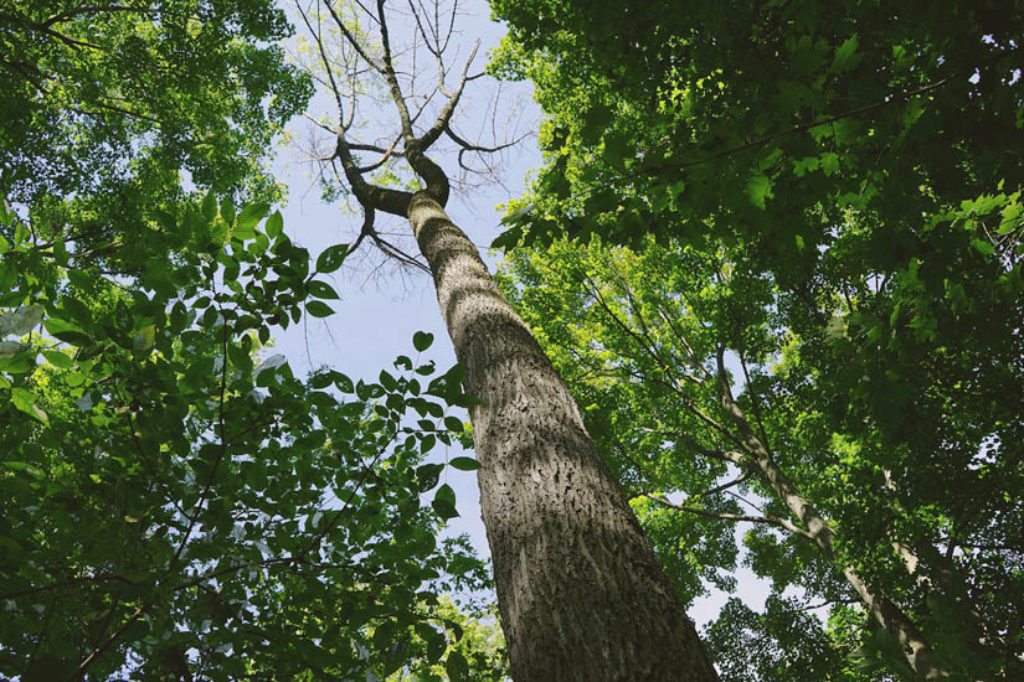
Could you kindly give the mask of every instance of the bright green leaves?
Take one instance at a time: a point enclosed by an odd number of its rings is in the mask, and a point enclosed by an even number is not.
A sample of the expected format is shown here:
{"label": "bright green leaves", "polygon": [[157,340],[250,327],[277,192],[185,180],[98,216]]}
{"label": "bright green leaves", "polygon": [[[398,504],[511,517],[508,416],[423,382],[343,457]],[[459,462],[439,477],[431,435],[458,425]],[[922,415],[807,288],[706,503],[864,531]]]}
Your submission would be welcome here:
{"label": "bright green leaves", "polygon": [[[849,538],[841,553],[908,609],[940,657],[978,630],[968,623],[953,636],[942,609],[923,600],[919,585],[954,573],[959,598],[1005,630],[1013,627],[992,604],[994,595],[1021,592],[1021,580],[995,568],[1012,559],[1001,550],[948,551],[951,525],[984,506],[987,518],[959,531],[959,538],[1019,536],[1013,524],[994,519],[1020,517],[1008,504],[1022,484],[1019,404],[1024,403],[1019,331],[1023,290],[1020,195],[1024,161],[1015,36],[1024,34],[1024,14],[959,4],[952,15],[928,3],[903,4],[890,15],[853,2],[828,9],[812,2],[749,4],[730,12],[703,2],[648,2],[601,9],[584,0],[493,0],[492,8],[512,26],[503,54],[515,72],[535,76],[538,100],[547,113],[541,140],[549,157],[532,188],[526,217],[510,212],[500,246],[513,246],[509,293],[577,392],[587,423],[623,480],[641,490],[679,490],[712,510],[729,511],[729,499],[698,496],[715,483],[684,454],[714,447],[719,438],[665,404],[680,393],[714,413],[715,345],[729,349],[725,363],[745,413],[761,412],[756,426],[797,482]],[[716,636],[736,674],[775,679],[783,660],[790,678],[840,677],[856,665],[850,653],[870,635],[862,619],[839,607],[830,633],[810,628],[801,642],[780,598],[759,614],[730,608]],[[686,531],[705,522],[642,506],[645,529],[667,557],[684,550],[720,565],[729,537]],[[823,560],[794,542],[778,542],[772,531],[752,539],[756,568],[783,583],[805,580],[810,591],[822,590]],[[561,233],[583,237],[578,249],[524,250],[527,236],[546,219]],[[976,652],[980,675],[959,661],[952,677],[984,678],[1021,653],[1018,645]],[[645,246],[640,277],[631,258],[598,259],[586,239],[589,231],[612,243]],[[770,635],[786,655],[753,661],[731,654]],[[649,415],[658,415],[648,429],[680,432],[696,440],[667,455],[665,439],[635,429]],[[891,546],[895,537],[916,545],[917,573],[909,577]],[[649,232],[673,250],[672,263],[653,257],[638,235]],[[870,654],[893,675],[900,669],[900,652],[883,659],[880,644]],[[835,451],[834,432],[857,444],[856,457]],[[606,144],[617,130],[630,130],[632,149]],[[694,252],[723,257],[719,268],[694,261]],[[685,181],[686,191],[672,202],[664,189]],[[675,374],[651,383],[659,362]],[[838,645],[839,657],[804,655]],[[689,588],[686,571],[668,571]]]}
{"label": "bright green leaves", "polygon": [[268,236],[272,239],[276,239],[283,231],[283,219],[280,211],[275,211],[267,220],[265,224],[265,229]]}
{"label": "bright green leaves", "polygon": [[[210,222],[213,221],[217,214],[217,202],[214,193],[211,191],[206,193],[200,205],[200,212],[203,218]],[[233,215],[234,211],[233,204],[229,203],[230,209],[229,213]]]}
{"label": "bright green leaves", "polygon": [[45,424],[49,424],[49,418],[47,414],[36,405],[35,398],[30,391],[17,387],[11,388],[11,400],[13,405],[19,410]]}
{"label": "bright green leaves", "polygon": [[995,246],[990,241],[976,238],[971,241],[971,246],[979,253],[985,256],[990,256],[994,254],[996,250]]}
{"label": "bright green leaves", "polygon": [[155,336],[155,325],[149,324],[143,326],[133,333],[132,340],[132,344],[133,350],[141,353],[147,351],[153,347]]}
{"label": "bright green leaves", "polygon": [[762,210],[766,207],[766,199],[773,198],[772,187],[772,181],[766,175],[761,174],[751,177],[748,181],[746,187],[746,192],[751,204]]}
{"label": "bright green leaves", "polygon": [[63,352],[55,350],[43,350],[42,353],[46,360],[59,369],[69,369],[74,365],[74,361],[72,357]]}
{"label": "bright green leaves", "polygon": [[234,222],[236,215],[236,208],[233,200],[229,195],[221,200],[220,211],[221,216],[228,224],[232,224]]}
{"label": "bright green leaves", "polygon": [[269,210],[269,205],[265,203],[253,203],[245,206],[237,218],[234,230],[234,236],[243,240],[251,239],[255,237],[255,227],[257,223],[265,217]]}

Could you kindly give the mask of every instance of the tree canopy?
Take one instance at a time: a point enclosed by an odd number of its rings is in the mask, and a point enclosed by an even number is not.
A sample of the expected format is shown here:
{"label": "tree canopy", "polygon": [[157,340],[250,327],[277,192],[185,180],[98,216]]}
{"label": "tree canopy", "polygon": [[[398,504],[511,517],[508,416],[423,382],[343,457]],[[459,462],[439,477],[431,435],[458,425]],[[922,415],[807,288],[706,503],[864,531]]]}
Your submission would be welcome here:
{"label": "tree canopy", "polygon": [[[1019,673],[1021,649],[1016,601],[1023,564],[1019,541],[1021,436],[1022,166],[1021,9],[1012,3],[953,4],[773,3],[764,4],[650,3],[605,8],[586,2],[493,2],[512,32],[494,66],[498,73],[533,79],[547,113],[541,140],[548,158],[531,195],[509,206],[506,232],[495,244],[511,249],[512,277],[507,287],[576,383],[594,424],[616,425],[604,453],[644,501],[652,535],[672,508],[688,507],[690,529],[701,513],[738,514],[728,496],[715,498],[723,447],[753,456],[759,443],[835,532],[837,566],[823,573],[804,552],[821,539],[798,506],[764,506],[759,523],[796,524],[784,550],[774,532],[750,531],[750,562],[779,585],[798,584],[831,600],[848,600],[829,583],[850,569],[903,614],[876,612],[876,622],[893,636],[860,650],[895,673],[908,664],[924,675],[1008,680]],[[678,531],[665,537],[664,553],[686,536],[694,558],[708,556],[708,533]],[[742,481],[761,495],[780,492],[763,467],[751,476],[736,459]],[[917,662],[903,616],[938,666]],[[749,434],[729,406],[733,388]],[[544,246],[564,232],[580,244]],[[608,242],[634,246],[635,251],[609,251]],[[736,636],[738,618],[717,630]]]}
{"label": "tree canopy", "polygon": [[471,593],[487,584],[482,565],[463,539],[437,536],[444,520],[456,514],[451,488],[440,480],[447,465],[471,471],[477,464],[467,456],[440,463],[430,452],[463,432],[449,406],[466,402],[456,374],[440,373],[426,354],[433,337],[418,332],[405,354],[370,382],[325,366],[306,377],[295,376],[285,356],[273,353],[273,335],[307,317],[327,317],[338,294],[326,278],[344,263],[345,246],[328,249],[314,259],[285,232],[282,216],[267,203],[281,194],[264,168],[273,138],[309,95],[308,79],[285,62],[277,42],[291,30],[280,11],[269,3],[167,2],[88,5],[22,3],[3,10],[5,104],[1,142],[4,200],[0,223],[0,508],[0,675],[24,680],[95,679],[285,679],[438,677],[437,665],[462,680],[469,666],[500,676],[505,666],[491,627],[441,595]]}
{"label": "tree canopy", "polygon": [[[763,610],[731,598],[701,636],[723,679],[739,681],[947,679],[1012,682],[1024,675],[1024,419],[1024,206],[1024,5],[1019,1],[911,3],[787,0],[753,3],[490,0],[511,33],[490,58],[489,75],[532,81],[545,116],[539,135],[546,159],[527,194],[505,206],[501,295],[473,245],[443,213],[454,178],[438,153],[445,143],[459,165],[512,143],[467,139],[456,118],[477,54],[457,45],[457,2],[446,19],[422,3],[311,2],[298,8],[310,63],[288,64],[282,45],[294,31],[272,0],[129,0],[101,3],[8,1],[0,11],[0,677],[25,680],[94,679],[487,679],[601,673],[618,680],[685,665],[693,680],[715,677],[681,608],[714,587],[732,593],[740,563],[772,585]],[[390,366],[371,370],[323,365],[301,377],[274,347],[274,335],[344,305],[330,278],[362,244],[431,273],[461,364],[442,372],[431,359],[432,335],[420,332]],[[319,159],[326,200],[353,197],[364,212],[353,241],[312,256],[275,207],[284,194],[268,165],[283,126],[306,107],[318,87],[336,114],[312,123],[329,137]],[[459,514],[445,468],[480,472],[501,609],[474,598],[491,583],[466,538],[442,538],[445,521]],[[423,259],[390,241],[374,222],[376,211],[409,217]],[[456,440],[475,443],[481,458],[435,454]],[[623,622],[652,633],[615,649]],[[384,131],[383,101],[397,126]],[[509,633],[510,669],[498,623]]]}

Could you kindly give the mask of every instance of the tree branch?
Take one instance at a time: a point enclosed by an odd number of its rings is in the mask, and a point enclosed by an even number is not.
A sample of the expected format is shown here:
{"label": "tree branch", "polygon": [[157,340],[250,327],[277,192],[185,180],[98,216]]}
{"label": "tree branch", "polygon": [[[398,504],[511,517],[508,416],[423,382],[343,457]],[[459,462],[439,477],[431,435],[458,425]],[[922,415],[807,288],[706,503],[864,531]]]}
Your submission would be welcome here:
{"label": "tree branch", "polygon": [[643,496],[667,508],[694,514],[717,520],[722,520],[736,522],[751,522],[771,525],[779,527],[806,538],[814,540],[813,536],[807,531],[797,526],[787,519],[773,516],[753,516],[708,510],[676,504],[659,495],[648,493],[642,493]]}

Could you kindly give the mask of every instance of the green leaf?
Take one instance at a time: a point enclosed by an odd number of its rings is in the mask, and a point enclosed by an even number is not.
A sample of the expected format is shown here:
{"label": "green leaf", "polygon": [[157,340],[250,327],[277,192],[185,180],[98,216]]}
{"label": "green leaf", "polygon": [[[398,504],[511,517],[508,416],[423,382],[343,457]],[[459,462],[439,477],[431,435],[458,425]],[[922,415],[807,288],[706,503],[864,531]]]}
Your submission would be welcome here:
{"label": "green leaf", "polygon": [[203,217],[208,221],[212,221],[217,216],[217,206],[216,199],[212,191],[210,191],[205,196],[202,201],[200,210]]}
{"label": "green leaf", "polygon": [[379,374],[379,380],[382,386],[388,391],[395,391],[398,387],[397,381],[391,374],[384,370],[381,370]]}
{"label": "green leaf", "polygon": [[27,390],[19,387],[15,387],[11,389],[13,403],[16,408],[45,424],[49,424],[49,418],[47,414],[35,404],[35,397]]}
{"label": "green leaf", "polygon": [[603,104],[597,104],[588,109],[582,118],[582,128],[580,132],[580,136],[583,143],[587,145],[591,145],[595,144],[600,140],[608,126],[613,120],[613,113],[609,107]]}
{"label": "green leaf", "polygon": [[467,661],[463,654],[457,649],[453,649],[448,655],[445,666],[446,673],[450,682],[463,682],[469,680],[469,666]]}
{"label": "green leaf", "polygon": [[820,160],[820,166],[823,172],[828,176],[838,173],[841,169],[840,162],[840,158],[838,154],[831,152],[826,152],[821,155]]}
{"label": "green leaf", "polygon": [[307,283],[307,290],[314,296],[324,299],[338,299],[340,298],[336,291],[327,283],[317,280],[312,280]]}
{"label": "green leaf", "polygon": [[319,300],[306,302],[306,309],[309,314],[315,317],[322,318],[326,317],[334,313],[334,311],[331,307]]}
{"label": "green leaf", "polygon": [[440,464],[426,464],[416,468],[416,477],[419,491],[424,492],[433,488],[437,483],[444,466]]}
{"label": "green leaf", "polygon": [[470,457],[460,456],[451,459],[449,463],[453,468],[463,471],[472,471],[480,469],[481,467],[480,463],[476,460]]}
{"label": "green leaf", "polygon": [[418,331],[413,334],[413,344],[415,349],[421,352],[427,350],[433,342],[435,336],[431,333]]}
{"label": "green leaf", "polygon": [[267,235],[272,239],[278,237],[283,231],[283,218],[280,211],[276,211],[270,215],[265,224],[265,230]]}
{"label": "green leaf", "polygon": [[861,56],[857,54],[858,44],[858,38],[857,34],[853,34],[836,49],[833,63],[832,70],[839,73],[851,70],[860,62]]}
{"label": "green leaf", "polygon": [[767,198],[773,198],[772,187],[772,182],[766,175],[761,174],[753,176],[748,182],[746,190],[750,202],[755,206],[761,209],[765,208]]}
{"label": "green leaf", "polygon": [[75,346],[84,346],[91,343],[91,338],[78,326],[58,318],[49,318],[44,322],[44,326],[51,335],[60,340]]}
{"label": "green leaf", "polygon": [[222,199],[220,212],[223,220],[229,224],[233,222],[236,216],[236,212],[233,200],[230,196],[228,196]]}
{"label": "green leaf", "polygon": [[347,255],[348,245],[343,243],[329,247],[320,254],[317,260],[316,267],[316,271],[323,274],[334,272],[341,267]]}
{"label": "green leaf", "polygon": [[134,350],[141,352],[148,350],[153,346],[155,335],[155,325],[151,324],[138,329],[134,335],[132,341]]}
{"label": "green leaf", "polygon": [[427,660],[431,663],[435,663],[439,661],[448,647],[447,639],[444,633],[435,630],[427,637]]}
{"label": "green leaf", "polygon": [[981,239],[973,239],[971,243],[974,249],[985,256],[989,256],[995,253],[995,248],[989,241]]}
{"label": "green leaf", "polygon": [[512,248],[518,245],[524,236],[523,228],[519,226],[515,226],[507,229],[498,235],[491,243],[489,248],[507,250]]}
{"label": "green leaf", "polygon": [[[256,203],[245,206],[242,210],[237,219],[236,229],[235,233],[239,238],[246,239],[251,238],[255,235],[254,228],[259,221],[266,215],[270,208],[267,203]],[[248,236],[243,237],[238,234],[241,232]]]}
{"label": "green leaf", "polygon": [[459,515],[455,507],[456,500],[454,490],[447,484],[442,484],[436,492],[432,504],[434,509],[441,518],[446,520],[452,518],[458,517]]}
{"label": "green leaf", "polygon": [[42,353],[47,360],[56,367],[62,369],[66,369],[71,367],[74,365],[74,361],[71,357],[64,353],[56,350],[43,350]]}

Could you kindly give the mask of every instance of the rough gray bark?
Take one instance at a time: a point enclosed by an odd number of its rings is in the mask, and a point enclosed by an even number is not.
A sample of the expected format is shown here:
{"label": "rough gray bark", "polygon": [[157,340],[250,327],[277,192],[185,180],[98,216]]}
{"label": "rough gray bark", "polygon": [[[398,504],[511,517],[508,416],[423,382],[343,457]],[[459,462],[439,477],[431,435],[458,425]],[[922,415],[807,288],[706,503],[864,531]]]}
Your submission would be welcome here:
{"label": "rough gray bark", "polygon": [[[326,2],[323,7],[358,58],[340,64],[324,48],[319,17],[298,9],[316,43],[326,77],[338,107],[337,148],[326,160],[336,174],[339,162],[350,190],[364,209],[364,224],[349,253],[367,237],[404,263],[423,264],[386,243],[373,228],[376,210],[408,218],[434,279],[442,313],[460,362],[467,368],[466,389],[484,402],[471,409],[484,520],[493,559],[500,612],[516,682],[641,681],[714,682],[718,677],[678,599],[622,494],[596,450],[570,394],[530,332],[501,295],[472,243],[444,214],[449,188],[448,175],[426,153],[444,135],[465,151],[483,152],[501,150],[469,144],[451,130],[451,120],[469,75],[476,48],[472,49],[454,89],[447,88],[444,58],[454,22],[454,11],[446,33],[410,3],[409,9],[427,52],[437,59],[439,73],[434,92],[445,98],[431,126],[416,123],[431,97],[420,88],[411,108],[401,85],[407,74],[395,68],[384,0],[377,0],[375,13],[364,2],[357,5],[379,32],[380,51],[361,45],[357,31]],[[344,103],[355,98],[364,67],[386,84],[401,126],[390,147],[355,142],[348,137],[354,104],[345,116]],[[426,187],[416,194],[375,184],[363,176],[400,156]],[[363,166],[353,151],[379,154],[379,161]]]}
{"label": "rough gray bark", "polygon": [[712,681],[718,678],[687,616],[621,492],[597,452],[570,393],[528,329],[499,292],[473,244],[448,218],[438,200],[422,191],[409,201],[408,216],[421,250],[432,270],[441,310],[460,362],[467,368],[466,389],[484,402],[471,410],[476,453],[482,466],[479,475],[482,511],[494,565],[499,607],[514,678],[519,682],[634,680]]}

